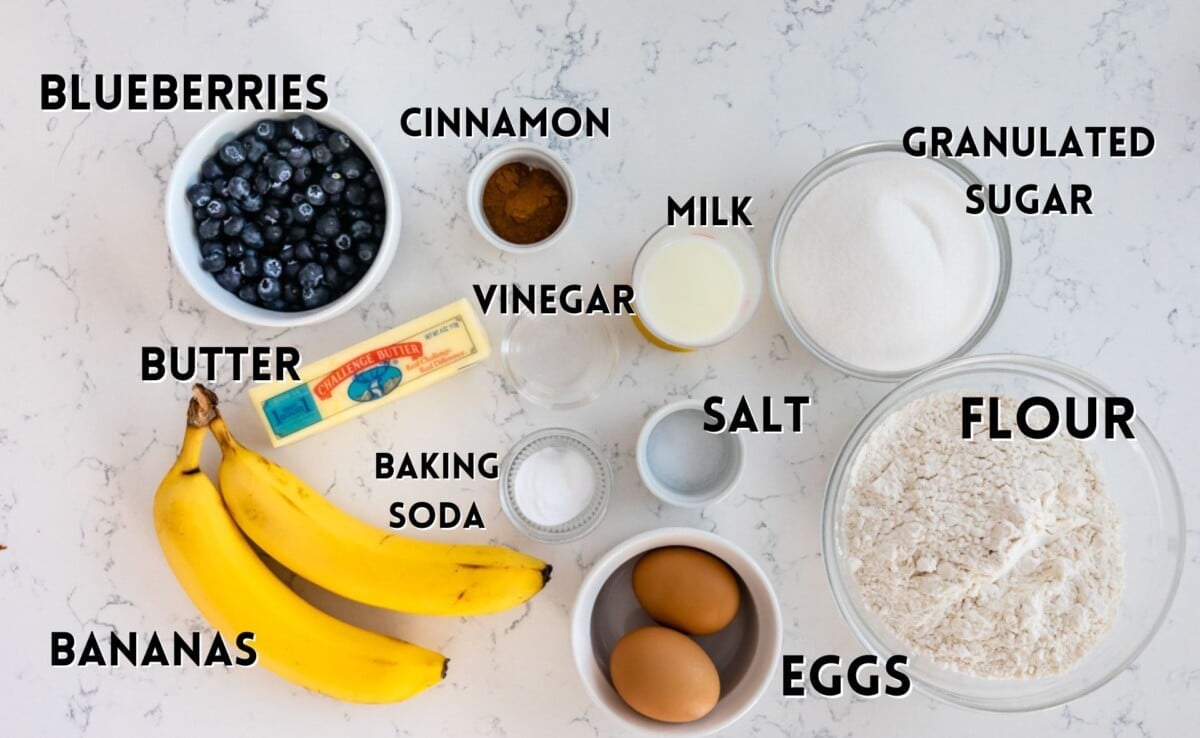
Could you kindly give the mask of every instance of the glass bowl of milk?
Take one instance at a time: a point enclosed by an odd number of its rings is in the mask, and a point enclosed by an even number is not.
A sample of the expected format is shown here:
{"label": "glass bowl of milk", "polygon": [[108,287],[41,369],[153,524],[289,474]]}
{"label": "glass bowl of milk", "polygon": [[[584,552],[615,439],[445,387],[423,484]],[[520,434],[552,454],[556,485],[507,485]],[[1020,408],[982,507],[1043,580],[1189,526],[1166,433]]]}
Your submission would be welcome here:
{"label": "glass bowl of milk", "polygon": [[632,281],[635,296],[636,324],[652,343],[671,350],[688,351],[713,346],[730,338],[746,325],[759,305],[762,295],[763,269],[755,244],[741,228],[665,226],[652,235],[639,251],[634,263]]}

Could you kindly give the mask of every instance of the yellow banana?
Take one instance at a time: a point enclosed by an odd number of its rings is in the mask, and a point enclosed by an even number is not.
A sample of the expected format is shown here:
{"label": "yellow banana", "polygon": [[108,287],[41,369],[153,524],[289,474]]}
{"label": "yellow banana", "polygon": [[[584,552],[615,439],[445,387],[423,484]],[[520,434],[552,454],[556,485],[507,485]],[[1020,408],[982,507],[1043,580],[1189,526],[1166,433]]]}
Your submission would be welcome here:
{"label": "yellow banana", "polygon": [[241,632],[252,631],[259,663],[280,676],[309,689],[346,701],[373,703],[401,701],[442,680],[448,661],[441,655],[406,642],[352,626],[322,612],[294,593],[267,568],[232,521],[214,484],[197,468],[206,431],[195,399],[189,407],[189,421],[180,455],[158,488],[154,504],[154,520],[159,540],[168,562],[188,595],[210,623],[231,641]]}
{"label": "yellow banana", "polygon": [[[367,604],[415,614],[461,616],[498,612],[521,604],[539,592],[550,578],[551,566],[540,560],[500,546],[444,544],[388,533],[348,515],[287,470],[236,442],[218,413],[208,426],[221,445],[222,457],[219,472],[219,489],[235,521],[248,537],[279,562],[311,582],[347,598]],[[208,400],[215,405],[215,396],[207,393]]]}

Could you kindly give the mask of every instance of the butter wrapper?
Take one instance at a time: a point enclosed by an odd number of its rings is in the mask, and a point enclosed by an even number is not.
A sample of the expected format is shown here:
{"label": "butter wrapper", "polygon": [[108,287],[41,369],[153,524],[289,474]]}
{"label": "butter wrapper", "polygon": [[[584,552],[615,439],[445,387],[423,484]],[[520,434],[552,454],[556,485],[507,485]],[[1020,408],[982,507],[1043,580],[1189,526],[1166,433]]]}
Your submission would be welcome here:
{"label": "butter wrapper", "polygon": [[298,371],[300,381],[274,382],[250,388],[249,395],[274,447],[289,444],[345,422],[447,378],[488,358],[491,352],[489,340],[478,314],[466,299],[460,300],[317,361],[303,364]]}

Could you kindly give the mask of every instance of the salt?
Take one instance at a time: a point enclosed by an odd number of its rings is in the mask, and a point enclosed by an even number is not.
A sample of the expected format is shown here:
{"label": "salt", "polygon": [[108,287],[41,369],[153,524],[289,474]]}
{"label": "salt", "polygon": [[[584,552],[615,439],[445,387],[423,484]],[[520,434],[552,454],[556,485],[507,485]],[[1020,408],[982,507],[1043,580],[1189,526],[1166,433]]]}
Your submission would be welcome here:
{"label": "salt", "polygon": [[528,456],[517,469],[514,482],[514,493],[516,505],[524,516],[537,525],[549,527],[560,525],[573,519],[585,510],[596,491],[596,475],[587,457],[577,450],[566,447],[546,447]]}
{"label": "salt", "polygon": [[784,299],[796,319],[816,344],[848,365],[869,370],[889,372],[913,370],[949,356],[966,342],[985,318],[996,289],[999,268],[996,247],[985,218],[966,214],[964,185],[935,162],[910,158],[866,160],[826,177],[805,196],[787,226],[780,256],[779,285]]}

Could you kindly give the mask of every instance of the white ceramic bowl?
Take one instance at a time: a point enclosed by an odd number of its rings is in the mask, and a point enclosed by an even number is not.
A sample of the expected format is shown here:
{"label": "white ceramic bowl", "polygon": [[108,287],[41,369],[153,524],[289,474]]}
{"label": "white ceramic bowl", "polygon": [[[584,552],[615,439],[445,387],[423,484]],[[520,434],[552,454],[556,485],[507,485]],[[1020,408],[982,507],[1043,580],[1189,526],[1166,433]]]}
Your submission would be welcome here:
{"label": "white ceramic bowl", "polygon": [[[497,248],[511,253],[524,254],[544,250],[559,240],[568,228],[576,212],[577,190],[573,175],[563,159],[557,154],[544,146],[521,142],[502,146],[490,152],[480,160],[470,174],[466,194],[468,214],[477,231],[490,243]],[[501,167],[514,162],[524,163],[532,167],[548,170],[556,176],[567,192],[567,209],[561,224],[552,234],[543,240],[528,244],[516,244],[500,238],[491,227],[483,211],[482,201],[484,188],[494,172]]]}
{"label": "white ceramic bowl", "polygon": [[688,508],[700,508],[720,502],[730,494],[742,476],[745,464],[745,442],[740,434],[728,433],[712,434],[711,445],[698,450],[694,444],[686,444],[686,437],[671,437],[674,430],[663,423],[704,422],[702,401],[689,399],[665,405],[650,416],[644,424],[636,444],[636,465],[641,480],[654,496],[671,505]]}
{"label": "white ceramic bowl", "polygon": [[320,308],[293,312],[276,311],[243,302],[235,295],[223,289],[211,274],[202,269],[199,247],[190,205],[186,199],[186,189],[198,180],[202,162],[216,151],[218,146],[240,134],[255,123],[265,118],[284,120],[298,117],[302,112],[237,111],[221,114],[198,132],[183,149],[176,160],[166,189],[165,222],[169,245],[176,264],[188,283],[209,304],[229,316],[250,324],[272,327],[294,327],[318,323],[346,312],[363,299],[382,279],[397,251],[401,223],[398,191],[381,153],[362,129],[343,115],[331,110],[305,112],[324,125],[345,132],[366,156],[380,178],[387,209],[385,229],[375,260],[359,282],[343,295]]}
{"label": "white ceramic bowl", "polygon": [[[664,528],[637,535],[616,546],[593,565],[582,583],[573,608],[571,628],[572,651],[577,670],[590,699],[625,730],[641,734],[683,736],[709,735],[726,729],[749,712],[774,681],[782,646],[782,620],[778,601],[766,574],[750,556],[728,540],[709,532],[687,528]],[[609,655],[618,640],[631,630],[653,622],[639,606],[631,588],[632,569],[641,554],[665,546],[686,546],[703,550],[723,560],[737,575],[742,586],[742,606],[735,620],[719,633],[695,639],[713,659],[721,678],[721,697],[711,713],[690,723],[666,723],[647,718],[627,706],[611,684],[608,674]]]}

